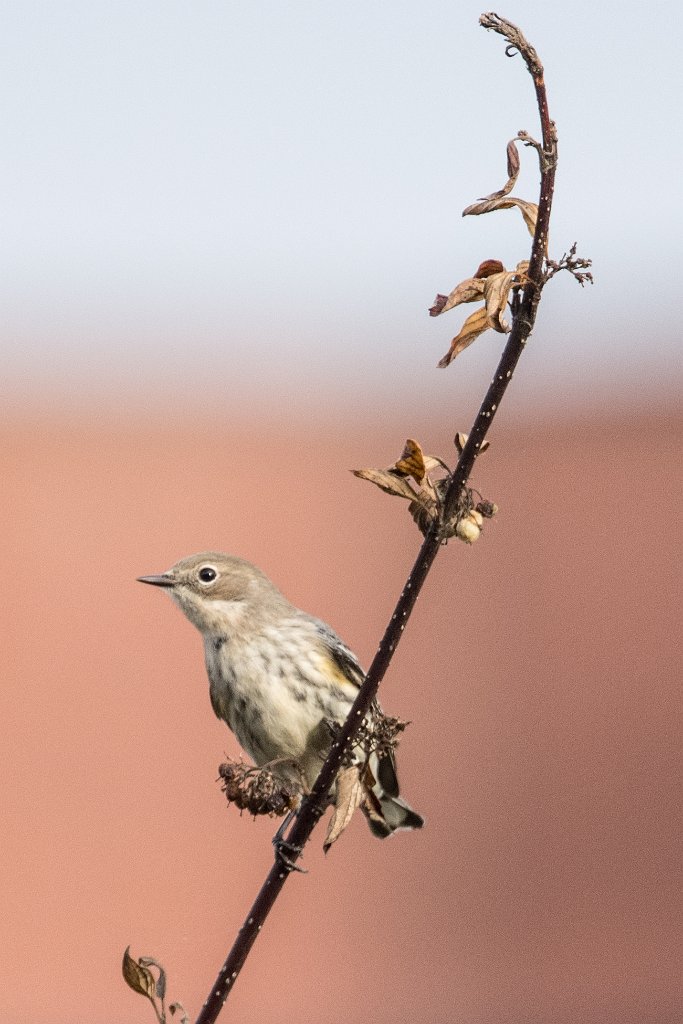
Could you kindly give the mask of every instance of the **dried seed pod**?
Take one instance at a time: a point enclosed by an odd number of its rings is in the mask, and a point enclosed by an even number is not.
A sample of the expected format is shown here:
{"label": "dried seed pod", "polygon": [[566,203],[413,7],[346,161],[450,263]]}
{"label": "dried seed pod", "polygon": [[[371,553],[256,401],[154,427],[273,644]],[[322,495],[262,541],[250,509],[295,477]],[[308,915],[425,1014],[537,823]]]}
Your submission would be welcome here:
{"label": "dried seed pod", "polygon": [[260,815],[281,816],[297,807],[302,795],[302,787],[273,773],[266,768],[258,769],[241,762],[227,762],[219,766],[219,776],[222,781],[222,789],[230,803],[235,803],[240,810],[246,810],[255,816]]}

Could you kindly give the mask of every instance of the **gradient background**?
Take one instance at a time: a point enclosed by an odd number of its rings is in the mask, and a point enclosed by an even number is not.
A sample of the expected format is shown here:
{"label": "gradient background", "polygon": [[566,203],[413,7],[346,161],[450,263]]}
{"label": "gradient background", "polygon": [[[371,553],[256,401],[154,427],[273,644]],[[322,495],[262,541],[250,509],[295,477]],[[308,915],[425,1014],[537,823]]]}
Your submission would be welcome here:
{"label": "gradient background", "polygon": [[[29,3],[0,11],[7,202],[3,228],[2,555],[5,583],[4,785],[0,788],[3,949],[0,959],[0,1017],[16,1024],[149,1020],[151,1012],[119,978],[122,949],[159,957],[169,969],[171,993],[195,1015],[271,861],[272,824],[227,811],[215,778],[217,765],[237,744],[210,711],[199,637],[163,596],[131,582],[201,548],[224,548],[258,562],[298,604],[326,618],[368,663],[416,552],[419,539],[401,504],[349,476],[347,468],[392,463],[408,435],[449,457],[454,430],[468,430],[500,351],[502,339],[489,333],[445,372],[434,368],[463,318],[457,311],[430,321],[425,309],[488,257],[514,264],[528,253],[529,238],[516,211],[462,221],[461,208],[504,183],[506,140],[537,123],[528,76],[476,22],[481,8],[471,3]],[[675,521],[681,446],[679,329],[680,141],[674,4],[577,4],[517,3],[501,12],[521,24],[545,61],[561,156],[551,247],[557,257],[574,241],[595,261],[596,287],[582,291],[565,275],[546,290],[535,333],[473,482],[502,509],[475,548],[453,543],[439,557],[383,688],[386,709],[412,720],[399,754],[404,793],[427,818],[426,830],[379,844],[358,820],[324,860],[321,831],[305,854],[310,875],[291,879],[236,988],[226,1019],[331,1022],[674,1022],[682,1012],[678,964],[678,584]],[[536,174],[528,153],[517,194],[535,198]]]}

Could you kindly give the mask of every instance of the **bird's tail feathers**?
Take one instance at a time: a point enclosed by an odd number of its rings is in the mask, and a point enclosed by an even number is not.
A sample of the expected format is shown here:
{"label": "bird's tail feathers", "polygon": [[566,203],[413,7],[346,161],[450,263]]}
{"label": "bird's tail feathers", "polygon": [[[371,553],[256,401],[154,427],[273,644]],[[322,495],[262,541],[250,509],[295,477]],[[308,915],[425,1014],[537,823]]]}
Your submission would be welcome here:
{"label": "bird's tail feathers", "polygon": [[361,805],[371,831],[377,838],[385,838],[400,829],[420,829],[423,825],[425,820],[400,797],[393,754],[378,758],[375,754],[370,760],[366,774],[364,793],[364,799]]}

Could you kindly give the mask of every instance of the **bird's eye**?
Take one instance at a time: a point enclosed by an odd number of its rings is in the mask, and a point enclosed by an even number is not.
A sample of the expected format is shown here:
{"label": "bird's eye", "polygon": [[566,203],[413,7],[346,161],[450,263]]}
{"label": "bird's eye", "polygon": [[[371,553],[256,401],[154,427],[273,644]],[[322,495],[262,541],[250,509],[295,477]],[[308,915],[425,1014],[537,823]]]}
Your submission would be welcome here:
{"label": "bird's eye", "polygon": [[198,576],[200,581],[207,584],[213,582],[217,576],[216,570],[210,566],[204,566],[199,571]]}

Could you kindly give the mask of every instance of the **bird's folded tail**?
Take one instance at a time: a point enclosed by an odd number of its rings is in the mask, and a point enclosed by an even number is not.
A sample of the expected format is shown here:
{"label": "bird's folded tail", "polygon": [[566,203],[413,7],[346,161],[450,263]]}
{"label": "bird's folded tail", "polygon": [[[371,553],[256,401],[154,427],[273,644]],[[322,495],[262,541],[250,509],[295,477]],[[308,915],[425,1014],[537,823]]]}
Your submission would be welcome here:
{"label": "bird's folded tail", "polygon": [[361,808],[366,817],[371,831],[377,838],[385,838],[399,829],[419,829],[424,825],[424,819],[407,804],[400,796],[394,760],[391,754],[380,757],[372,756],[365,772],[364,785],[364,797]]}

